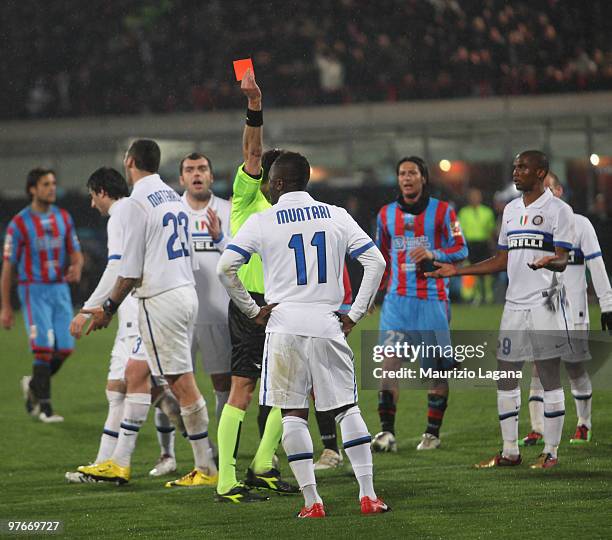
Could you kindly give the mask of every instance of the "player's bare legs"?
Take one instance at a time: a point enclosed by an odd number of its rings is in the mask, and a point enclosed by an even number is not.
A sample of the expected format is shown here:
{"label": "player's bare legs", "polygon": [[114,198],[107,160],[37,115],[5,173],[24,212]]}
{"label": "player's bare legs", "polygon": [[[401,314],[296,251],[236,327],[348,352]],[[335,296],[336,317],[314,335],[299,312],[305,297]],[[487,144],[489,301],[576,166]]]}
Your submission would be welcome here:
{"label": "player's bare legs", "polygon": [[[240,485],[236,476],[236,459],[241,427],[248,407],[251,402],[258,381],[254,378],[232,375],[230,395],[221,417],[218,432],[219,456],[219,483],[217,489],[219,495],[230,493],[235,488]],[[295,487],[288,484],[280,479],[280,474],[273,468],[273,457],[280,442],[282,431],[282,425],[280,421],[280,410],[273,407],[267,418],[261,441],[247,473],[246,485],[254,485],[264,487],[263,482],[273,491],[285,493],[296,493]]]}
{"label": "player's bare legs", "polygon": [[591,440],[591,431],[592,425],[591,421],[592,407],[592,383],[588,372],[586,371],[582,362],[564,362],[565,367],[570,380],[571,392],[575,402],[577,417],[577,428],[574,437],[570,439],[570,443],[575,444],[583,444]]}
{"label": "player's bare legs", "polygon": [[256,385],[257,380],[239,376],[231,376],[231,388],[229,397],[227,403],[233,407],[246,411],[251,401]]}
{"label": "player's bare legs", "polygon": [[228,401],[231,388],[231,373],[218,373],[210,375],[212,385],[215,393],[216,407],[215,407],[217,422],[219,421],[224,406]]}
{"label": "player's bare legs", "polygon": [[209,477],[217,479],[217,468],[214,462],[208,436],[208,427],[209,419],[205,401],[196,384],[195,378],[192,372],[175,375],[166,375],[171,390],[178,400],[182,417],[193,451],[195,463],[195,468]]}

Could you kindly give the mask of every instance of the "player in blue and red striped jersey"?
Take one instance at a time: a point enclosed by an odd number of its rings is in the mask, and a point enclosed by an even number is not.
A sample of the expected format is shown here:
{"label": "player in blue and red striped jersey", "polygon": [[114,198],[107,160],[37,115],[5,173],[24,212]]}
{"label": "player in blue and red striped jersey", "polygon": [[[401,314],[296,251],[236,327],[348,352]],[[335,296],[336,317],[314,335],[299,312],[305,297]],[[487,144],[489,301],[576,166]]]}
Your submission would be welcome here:
{"label": "player in blue and red striped jersey", "polygon": [[[445,345],[450,343],[449,329],[450,311],[447,279],[427,279],[423,273],[433,267],[433,261],[456,262],[466,259],[468,250],[454,211],[447,202],[430,197],[428,190],[429,178],[428,168],[423,159],[413,156],[400,159],[396,169],[400,194],[397,200],[383,207],[379,212],[377,220],[377,244],[387,262],[386,272],[381,283],[381,290],[386,286],[386,295],[383,303],[379,329],[381,344],[388,345],[406,342]],[[383,430],[373,438],[372,446],[375,451],[395,451],[395,415],[399,392],[397,380],[392,378],[382,378],[378,410]],[[448,399],[448,382],[444,379],[434,379],[429,383],[427,426],[417,450],[436,449],[440,444],[439,433]],[[451,368],[455,361],[450,358],[421,359],[421,367],[439,370]],[[393,357],[384,359],[383,370],[394,371],[402,367],[400,358]]]}
{"label": "player in blue and red striped jersey", "polygon": [[14,320],[10,299],[13,271],[18,273],[18,292],[24,315],[26,331],[34,358],[32,376],[23,378],[22,383],[27,411],[45,423],[63,421],[61,416],[53,414],[50,397],[50,380],[73,350],[74,340],[68,330],[73,313],[68,283],[79,282],[83,263],[83,258],[72,218],[66,211],[54,205],[56,198],[56,182],[55,173],[49,169],[36,168],[28,173],[26,185],[26,191],[32,203],[16,215],[9,224],[5,238],[1,285],[2,304],[0,318],[3,327],[8,330],[13,326]]}

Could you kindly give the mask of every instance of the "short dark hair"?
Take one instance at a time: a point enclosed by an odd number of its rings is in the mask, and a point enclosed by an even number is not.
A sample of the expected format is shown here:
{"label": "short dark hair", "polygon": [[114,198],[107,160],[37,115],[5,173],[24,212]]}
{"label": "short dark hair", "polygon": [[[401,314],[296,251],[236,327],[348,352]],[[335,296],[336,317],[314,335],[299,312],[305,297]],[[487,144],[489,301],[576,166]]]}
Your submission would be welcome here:
{"label": "short dark hair", "polygon": [[105,167],[101,167],[92,173],[87,181],[87,188],[97,194],[99,194],[103,189],[110,198],[117,200],[129,196],[129,191],[127,183],[121,174],[116,169]]}
{"label": "short dark hair", "polygon": [[396,175],[399,175],[400,166],[405,162],[411,162],[416,164],[421,174],[428,184],[429,182],[429,172],[428,167],[424,159],[417,156],[406,156],[408,157],[403,157],[397,162],[396,169]]}
{"label": "short dark hair", "polygon": [[268,150],[262,154],[262,168],[263,170],[262,183],[268,182],[269,172],[273,164],[277,159],[281,155],[286,152],[284,150],[277,148]]}
{"label": "short dark hair", "polygon": [[277,176],[283,179],[286,183],[299,190],[305,189],[310,178],[310,165],[307,159],[299,153],[286,151],[280,154],[273,163]]}
{"label": "short dark hair", "polygon": [[191,152],[191,153],[183,157],[180,162],[179,167],[179,175],[182,175],[182,170],[184,161],[189,160],[193,160],[206,159],[211,173],[213,173],[213,166],[211,160],[207,155],[197,152]]}
{"label": "short dark hair", "polygon": [[520,152],[519,156],[526,157],[531,160],[535,161],[537,167],[545,170],[545,173],[548,173],[550,168],[548,156],[544,152],[537,150],[525,150],[527,151]]}
{"label": "short dark hair", "polygon": [[30,189],[36,186],[39,180],[44,176],[48,174],[56,174],[54,170],[47,168],[38,167],[29,171],[27,175],[26,184],[26,193],[31,201],[33,197],[31,193],[30,194]]}
{"label": "short dark hair", "polygon": [[148,139],[138,139],[131,144],[126,154],[134,159],[136,168],[142,171],[153,173],[158,172],[161,158],[161,152],[159,146],[155,141]]}

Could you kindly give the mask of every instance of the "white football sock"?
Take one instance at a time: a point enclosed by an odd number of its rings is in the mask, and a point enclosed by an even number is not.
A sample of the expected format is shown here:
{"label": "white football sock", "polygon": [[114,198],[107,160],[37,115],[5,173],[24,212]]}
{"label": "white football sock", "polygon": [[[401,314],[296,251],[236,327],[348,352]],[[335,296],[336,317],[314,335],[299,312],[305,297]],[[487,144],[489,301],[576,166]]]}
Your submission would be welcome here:
{"label": "white football sock", "polygon": [[543,402],[544,390],[539,377],[532,376],[530,387],[529,400],[529,410],[532,430],[543,435],[544,423],[544,406]]}
{"label": "white football sock", "polygon": [[130,466],[131,458],[135,448],[138,435],[140,428],[146,419],[151,402],[151,397],[149,393],[128,393],[125,398],[123,414],[123,418],[117,444],[113,453],[112,460],[118,465],[122,467],[126,467]]}
{"label": "white football sock", "polygon": [[518,419],[521,401],[520,387],[515,389],[511,390],[498,390],[497,395],[498,411],[503,444],[502,456],[506,457],[515,457],[520,454],[518,444]]}
{"label": "white football sock", "polygon": [[204,398],[201,396],[196,402],[186,407],[181,407],[181,413],[192,448],[194,456],[195,467],[208,475],[213,476],[217,474],[217,468],[214,462],[208,436],[208,430],[209,418]]}
{"label": "white football sock", "polygon": [[557,449],[561,440],[565,413],[564,400],[564,391],[562,387],[554,390],[544,392],[544,442],[545,444],[543,453],[550,453],[555,459],[557,456]]}
{"label": "white football sock", "polygon": [[301,418],[293,416],[285,416],[282,420],[283,428],[282,443],[291,469],[303,494],[305,502],[305,506],[309,507],[316,503],[323,503],[316,489],[316,482],[314,470],[313,453],[313,445],[308,428],[308,422]]}
{"label": "white football sock", "polygon": [[229,397],[230,391],[219,391],[215,390],[216,417],[218,423],[220,419],[223,408],[227,401]]}
{"label": "white football sock", "polygon": [[344,450],[350,461],[356,478],[359,484],[359,498],[366,496],[373,500],[377,499],[373,485],[373,470],[371,448],[370,444],[371,438],[366,425],[360,413],[359,407],[354,406],[338,415],[336,419],[340,427]]}
{"label": "white football sock", "polygon": [[108,403],[108,412],[100,442],[98,453],[94,463],[100,463],[111,458],[117,442],[119,435],[120,424],[123,416],[123,410],[125,394],[120,392],[106,390],[106,395]]}
{"label": "white football sock", "polygon": [[174,427],[184,434],[185,428],[181,415],[181,411],[179,403],[177,399],[169,389],[166,389],[156,403],[159,409],[161,409]]}
{"label": "white football sock", "polygon": [[574,398],[578,419],[578,425],[584,425],[589,429],[591,429],[592,391],[592,384],[588,373],[586,371],[583,375],[576,379],[570,379],[571,392]]}
{"label": "white football sock", "polygon": [[166,414],[156,406],[155,411],[155,423],[157,431],[157,437],[160,447],[161,455],[167,455],[174,457],[175,428]]}

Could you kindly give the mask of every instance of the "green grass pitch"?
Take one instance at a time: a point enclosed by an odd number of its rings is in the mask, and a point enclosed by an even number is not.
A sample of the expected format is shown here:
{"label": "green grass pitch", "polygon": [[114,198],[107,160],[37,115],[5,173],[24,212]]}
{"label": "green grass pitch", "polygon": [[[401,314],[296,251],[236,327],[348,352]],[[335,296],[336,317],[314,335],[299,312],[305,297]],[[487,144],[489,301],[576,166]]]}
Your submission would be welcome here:
{"label": "green grass pitch", "polygon": [[[3,375],[0,379],[1,457],[0,519],[63,519],[65,537],[144,538],[307,538],[472,538],[562,538],[577,534],[582,538],[609,538],[612,467],[612,392],[596,392],[594,400],[594,441],[589,447],[571,447],[567,442],[575,426],[575,411],[566,389],[567,413],[559,467],[549,471],[533,471],[526,466],[505,470],[473,470],[472,464],[497,452],[500,442],[494,390],[463,390],[452,393],[442,432],[443,447],[438,451],[420,454],[414,450],[425,424],[426,400],[423,391],[404,391],[398,408],[397,427],[400,450],[396,455],[374,455],[377,492],[394,508],[392,513],[376,516],[360,516],[357,498],[357,486],[349,467],[319,475],[319,490],[326,503],[327,519],[302,521],[293,517],[302,505],[301,496],[285,497],[273,496],[268,503],[249,505],[214,504],[212,488],[165,489],[161,480],[147,477],[159,453],[151,414],[140,435],[132,466],[133,481],[120,488],[113,485],[71,485],[64,483],[64,472],[94,459],[106,411],[104,389],[109,354],[114,334],[111,329],[81,339],[74,354],[53,382],[54,406],[67,419],[63,424],[44,425],[29,418],[24,412],[18,379],[30,371],[30,357],[21,320],[11,332],[0,332],[0,346]],[[497,328],[501,307],[473,308],[458,306],[453,307],[454,328]],[[247,415],[240,445],[238,471],[245,470],[258,442],[256,423],[256,403]],[[371,432],[377,433],[376,391],[361,391],[359,403]],[[193,463],[189,444],[179,436],[176,443],[180,474],[188,471]],[[207,380],[200,371],[197,376],[208,402],[215,403]],[[358,329],[376,329],[377,316],[367,318]],[[311,424],[316,454],[322,449],[313,420]],[[528,429],[526,406],[521,413],[521,435]],[[350,337],[359,364],[358,331]],[[524,454],[527,464],[537,456],[537,450],[527,449]],[[285,477],[293,478],[285,460],[282,467]],[[210,434],[216,434],[216,423],[212,420]]]}

